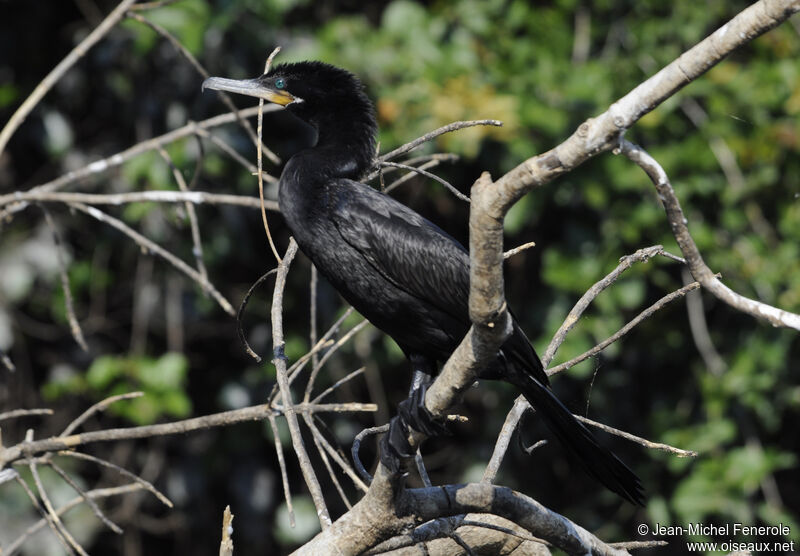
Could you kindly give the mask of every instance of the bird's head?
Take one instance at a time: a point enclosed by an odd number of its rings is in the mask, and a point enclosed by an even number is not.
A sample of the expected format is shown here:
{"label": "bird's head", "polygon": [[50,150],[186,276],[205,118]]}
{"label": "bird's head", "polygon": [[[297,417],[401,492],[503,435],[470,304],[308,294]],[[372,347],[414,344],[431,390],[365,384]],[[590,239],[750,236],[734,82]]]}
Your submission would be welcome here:
{"label": "bird's head", "polygon": [[278,64],[267,73],[253,79],[237,80],[215,77],[211,77],[205,80],[201,87],[250,96],[280,105],[316,128],[321,136],[333,132],[346,135],[349,127],[354,127],[353,131],[363,136],[374,138],[376,127],[373,105],[364,92],[363,85],[353,74],[343,69],[318,61]]}

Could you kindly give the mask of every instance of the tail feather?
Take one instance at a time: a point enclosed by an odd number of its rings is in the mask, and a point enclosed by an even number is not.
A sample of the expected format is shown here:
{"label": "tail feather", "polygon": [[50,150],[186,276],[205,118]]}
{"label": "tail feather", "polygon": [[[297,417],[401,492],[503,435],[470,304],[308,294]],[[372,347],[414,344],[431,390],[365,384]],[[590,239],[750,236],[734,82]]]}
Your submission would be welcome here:
{"label": "tail feather", "polygon": [[609,489],[634,504],[643,505],[644,497],[642,486],[638,477],[615,455],[608,449],[599,444],[593,434],[573,416],[548,387],[529,374],[513,373],[512,381],[521,391],[530,404],[541,414],[549,428],[566,448],[571,452],[586,471]]}

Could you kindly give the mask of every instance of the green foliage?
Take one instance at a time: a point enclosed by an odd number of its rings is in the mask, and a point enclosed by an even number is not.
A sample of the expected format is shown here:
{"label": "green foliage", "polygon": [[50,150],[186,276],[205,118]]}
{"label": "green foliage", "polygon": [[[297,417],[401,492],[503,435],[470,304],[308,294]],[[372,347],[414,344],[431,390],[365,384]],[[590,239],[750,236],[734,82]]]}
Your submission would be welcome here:
{"label": "green foliage", "polygon": [[[406,0],[391,1],[376,21],[350,14],[332,18],[284,50],[288,58],[318,58],[348,67],[363,77],[377,103],[383,151],[454,119],[496,118],[506,121],[502,131],[476,129],[472,135],[453,133],[436,146],[469,157],[490,151],[494,176],[562,141],[586,118],[594,116],[747,4],[729,3],[594,2],[588,8],[591,19],[588,57],[572,62],[576,2],[537,3],[463,0],[426,6]],[[799,41],[787,24],[755,42],[649,114],[628,133],[628,138],[644,144],[669,173],[690,223],[690,229],[707,261],[733,289],[794,312],[800,309],[800,144]],[[635,395],[664,401],[669,411],[653,410],[650,434],[709,455],[698,463],[670,458],[662,463],[683,477],[674,491],[664,493],[652,510],[682,520],[774,517],[777,508],[765,503],[760,509],[747,501],[761,480],[797,464],[783,449],[743,447],[742,422],[776,434],[784,420],[798,415],[797,389],[787,389],[790,367],[797,367],[797,335],[776,333],[749,319],[730,320],[733,311],[711,303],[709,327],[714,341],[729,369],[717,378],[698,362],[691,333],[679,301],[675,308],[658,313],[627,341],[605,350],[604,357],[643,362],[636,372],[646,372],[649,358],[664,357],[657,369],[690,384],[696,376],[696,395],[674,385],[668,392],[644,391]],[[656,242],[678,253],[659,201],[646,175],[624,158],[604,155],[543,190],[531,193],[514,206],[505,221],[508,246],[535,239],[546,301],[537,293],[520,313],[539,313],[544,336],[553,333],[577,297],[612,268],[619,257]],[[558,352],[556,363],[576,356],[613,333],[649,303],[682,285],[679,271],[669,263],[655,261],[634,270],[598,298]],[[570,371],[572,377],[589,379],[597,365],[589,361]],[[694,105],[704,114],[695,126],[687,113]],[[674,409],[682,403],[700,410],[699,415]]]}
{"label": "green foliage", "polygon": [[[502,119],[503,128],[480,127],[449,134],[422,149],[455,151],[465,163],[448,169],[448,178],[464,191],[483,169],[497,177],[531,156],[556,146],[577,128],[750,3],[745,1],[665,2],[658,0],[593,1],[463,0],[425,3],[397,0],[362,7],[297,0],[183,0],[145,15],[171,32],[215,74],[237,77],[257,74],[276,42],[283,47],[279,62],[313,58],[344,66],[361,76],[376,104],[383,152],[455,119]],[[699,355],[682,300],[657,313],[620,342],[554,380],[585,394],[596,368],[603,367],[592,387],[592,411],[599,419],[652,439],[701,452],[697,461],[632,449],[627,460],[646,480],[649,518],[662,523],[721,521],[788,523],[798,531],[797,502],[786,496],[781,505],[762,493],[772,482],[796,488],[798,446],[793,425],[800,415],[800,343],[795,332],[774,330],[704,294],[704,310],[712,342],[726,369],[713,376]],[[738,51],[638,122],[625,136],[646,147],[670,175],[705,261],[736,291],[796,313],[800,309],[800,42],[791,24],[784,24]],[[506,277],[515,312],[540,352],[580,295],[617,265],[619,257],[655,243],[679,253],[659,200],[646,176],[625,158],[608,153],[520,199],[505,219],[507,247],[534,240],[537,247],[508,261]],[[99,133],[96,143],[80,136],[81,122],[71,122],[77,138],[70,148],[89,158],[128,147],[130,136],[160,133],[167,120],[156,105],[185,104],[187,119],[199,119],[221,107],[199,93],[200,78],[153,31],[137,21],[125,20],[119,65],[107,65],[90,55],[73,69],[76,83],[103,82],[103,94],[137,113],[120,110],[112,133]],[[48,398],[79,394],[98,400],[117,393],[143,389],[145,397],[112,405],[108,410],[140,424],[189,414],[186,357],[150,347],[149,356],[121,355],[97,357],[84,373],[55,366],[41,392]],[[656,260],[637,266],[598,297],[558,351],[554,365],[579,355],[616,331],[649,304],[684,284],[677,264]],[[232,301],[262,271],[268,254],[262,243],[250,243],[242,216],[215,208],[200,221],[209,276]],[[80,320],[95,289],[122,297],[113,308],[130,307],[131,256],[139,247],[79,236],[68,272]],[[183,301],[188,323],[215,329],[213,342],[205,329],[191,347],[206,363],[213,386],[245,376],[248,389],[275,375],[271,364],[250,368],[220,348],[217,335],[230,326],[213,300],[190,288]],[[20,249],[13,265],[3,259],[3,297],[16,304],[23,298],[66,330],[63,293],[58,289],[52,250],[39,256]],[[185,260],[191,260],[188,232],[167,226],[174,209],[144,203],[127,205],[114,214],[172,250],[181,240]],[[115,177],[119,190],[176,189],[171,169],[152,151],[127,161]],[[253,194],[253,176],[237,170],[216,148],[205,151],[200,188],[228,193]],[[308,350],[306,285],[290,284],[286,294],[286,353],[292,361]],[[283,543],[301,542],[315,531],[314,508],[308,499],[294,499],[299,521],[310,525],[291,530],[284,509],[278,510],[277,533]],[[432,219],[445,224],[457,203],[437,185],[415,199]],[[407,368],[401,350],[381,334],[369,345],[381,367]],[[510,467],[503,472],[533,496],[544,486],[526,458],[521,470]],[[111,249],[118,267],[97,273],[87,251],[95,242]],[[574,56],[577,11],[589,13],[586,56]],[[25,84],[4,83],[0,85],[0,109],[15,106],[26,93]],[[188,140],[168,148],[177,166],[186,172],[196,159]],[[458,452],[465,478],[479,476],[478,455]],[[221,130],[243,155],[254,159],[249,142],[235,143],[238,131],[234,126]],[[486,385],[504,399],[491,410],[499,415],[510,404],[512,389]],[[285,136],[270,133],[270,114],[265,119],[265,143],[284,147]],[[47,369],[63,357],[63,344],[44,350]],[[489,445],[498,430],[486,424],[473,442]],[[112,58],[115,34],[92,51]],[[585,511],[585,499],[571,507],[564,495],[560,512]],[[130,134],[120,145],[104,145],[120,128]],[[55,89],[46,101],[77,97]],[[15,229],[5,228],[3,248],[11,245]],[[336,318],[335,298],[328,296],[328,317]],[[279,243],[283,232],[279,218],[272,220]],[[342,334],[361,317],[353,314],[342,327]],[[403,382],[387,373],[380,377],[386,384]],[[353,356],[348,345],[336,357]]]}
{"label": "green foliage", "polygon": [[184,354],[168,353],[158,358],[108,355],[96,358],[84,375],[75,373],[54,377],[42,387],[42,393],[48,399],[53,399],[66,395],[85,394],[98,400],[114,395],[135,391],[144,391],[144,396],[130,400],[118,402],[110,406],[108,411],[141,425],[150,424],[165,416],[182,418],[191,414],[191,402],[184,390],[188,371],[188,361]]}

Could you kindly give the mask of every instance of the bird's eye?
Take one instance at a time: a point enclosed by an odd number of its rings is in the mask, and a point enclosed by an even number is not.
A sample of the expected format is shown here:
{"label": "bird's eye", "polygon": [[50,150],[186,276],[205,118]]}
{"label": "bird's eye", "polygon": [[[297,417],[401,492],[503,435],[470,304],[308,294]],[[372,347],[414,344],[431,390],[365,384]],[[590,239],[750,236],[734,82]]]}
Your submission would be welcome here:
{"label": "bird's eye", "polygon": [[278,89],[284,89],[286,84],[285,85],[285,80],[281,78],[278,78],[275,82],[275,87]]}

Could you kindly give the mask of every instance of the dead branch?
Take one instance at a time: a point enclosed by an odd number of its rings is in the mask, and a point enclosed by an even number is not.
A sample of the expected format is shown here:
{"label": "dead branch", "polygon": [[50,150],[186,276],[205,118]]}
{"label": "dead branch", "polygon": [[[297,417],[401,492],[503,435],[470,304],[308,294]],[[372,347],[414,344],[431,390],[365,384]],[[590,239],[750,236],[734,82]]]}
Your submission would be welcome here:
{"label": "dead branch", "polygon": [[[241,422],[262,420],[271,416],[279,416],[282,412],[281,408],[258,405],[169,423],[86,432],[62,437],[51,437],[46,439],[25,441],[13,446],[5,447],[0,446],[0,469],[5,468],[10,463],[42,453],[73,449],[85,445],[97,442],[107,442],[137,439],[168,435],[179,434],[216,427],[227,426]],[[375,404],[347,403],[332,404],[297,404],[295,408],[297,412],[319,413],[332,412],[373,412],[377,410]]]}
{"label": "dead branch", "polygon": [[614,334],[580,355],[555,367],[546,370],[547,374],[551,376],[568,369],[573,366],[595,355],[616,341],[636,327],[640,323],[671,302],[684,296],[691,291],[695,290],[700,287],[700,282],[694,282],[668,294],[640,313]]}
{"label": "dead branch", "polygon": [[469,203],[470,199],[458,190],[451,184],[442,178],[423,169],[422,168],[394,162],[385,161],[381,161],[380,165],[408,170],[413,173],[416,173],[434,180],[440,183],[460,200]]}
{"label": "dead branch", "polygon": [[[95,489],[85,493],[87,497],[93,500],[105,498],[138,491],[142,489],[141,485],[137,483],[132,483],[123,486],[108,488]],[[23,544],[34,534],[43,528],[47,525],[47,520],[43,518],[26,529],[24,533],[3,549],[6,556],[11,556],[16,553]],[[74,498],[59,508],[56,512],[59,517],[63,515],[70,510],[78,506],[85,501],[84,497],[79,496]]]}
{"label": "dead branch", "polygon": [[[167,203],[189,203],[196,204],[241,206],[246,208],[257,209],[261,206],[260,200],[256,197],[200,191],[185,191],[157,190],[109,194],[97,194],[77,192],[49,192],[34,188],[27,192],[17,192],[0,196],[0,207],[9,205],[26,206],[30,202],[43,203],[61,203],[65,204],[78,203],[89,205],[119,205],[142,202]],[[268,210],[280,211],[276,201],[265,200],[265,205]]]}
{"label": "dead branch", "polygon": [[698,452],[691,450],[684,450],[662,443],[654,442],[621,430],[587,418],[579,415],[575,415],[576,419],[584,423],[600,429],[604,431],[626,439],[639,444],[647,448],[654,449],[667,452],[682,458],[685,457],[698,457]]}
{"label": "dead branch", "polygon": [[117,24],[124,17],[126,10],[137,0],[122,0],[114,10],[61,61],[37,86],[34,90],[17,109],[0,132],[0,153],[2,153],[11,137],[33,109],[56,83],[62,78],[65,73]]}
{"label": "dead branch", "polygon": [[233,308],[212,283],[202,277],[197,271],[173,254],[133,229],[120,220],[109,215],[92,206],[88,206],[81,203],[69,203],[69,206],[74,208],[91,216],[97,220],[113,227],[132,239],[146,251],[160,256],[199,285],[205,291],[220,305],[225,312],[232,316],[236,314]]}
{"label": "dead branch", "polygon": [[[203,79],[207,79],[210,75],[200,63],[182,43],[164,28],[132,10],[128,10],[125,15],[130,18],[144,24],[169,42],[183,58],[185,58]],[[250,124],[243,116],[242,111],[238,110],[232,100],[229,94],[219,90],[219,95],[231,114],[235,115],[237,122],[245,131],[251,140],[259,149],[263,149],[273,164],[279,164],[280,160],[274,153],[263,145]]]}
{"label": "dead branch", "polygon": [[285,416],[288,424],[293,446],[298,458],[305,482],[308,487],[317,510],[317,514],[324,531],[331,525],[331,519],[327,509],[321,487],[304,445],[296,414],[297,410],[292,400],[285,355],[282,323],[283,295],[288,269],[297,251],[297,245],[292,237],[285,254],[278,266],[271,310],[274,355],[273,362],[276,368],[278,383],[285,411]]}
{"label": "dead branch", "polygon": [[226,506],[223,514],[222,535],[222,539],[220,545],[219,556],[232,556],[234,547],[232,539],[233,529],[232,522],[234,517],[230,510],[230,505]]}
{"label": "dead branch", "polygon": [[462,121],[454,122],[430,132],[377,158],[375,165],[379,165],[379,163],[394,159],[415,149],[419,146],[441,135],[464,128],[482,125],[489,126],[503,126],[501,121],[488,119],[486,120]]}
{"label": "dead branch", "polygon": [[[399,490],[383,466],[379,466],[370,490],[346,515],[293,554],[299,556],[323,553],[361,553],[377,545],[380,541],[402,533],[430,520],[472,513],[489,514],[500,516],[518,525],[535,537],[542,539],[570,554],[615,555],[628,554],[623,550],[614,548],[598,540],[594,535],[560,515],[546,508],[531,498],[507,488],[482,483],[476,484],[441,486],[429,488]],[[386,498],[387,492],[395,497]]]}
{"label": "dead branch", "polygon": [[[735,292],[723,284],[705,263],[688,229],[688,223],[666,173],[659,163],[640,147],[623,139],[620,143],[620,151],[643,169],[654,184],[665,209],[670,226],[678,244],[687,261],[692,276],[719,299],[738,310],[767,321],[774,326],[792,328],[800,331],[800,315],[783,310],[761,302],[747,298]],[[800,1],[796,3],[800,10]]]}
{"label": "dead branch", "polygon": [[41,415],[53,415],[53,409],[42,408],[44,409],[23,409],[13,410],[6,412],[0,413],[0,421],[22,417],[26,416]]}
{"label": "dead branch", "polygon": [[[69,172],[51,181],[35,186],[25,193],[21,192],[0,196],[0,206],[14,203],[0,213],[1,220],[27,207],[27,201],[44,200],[33,197],[26,199],[26,195],[37,194],[56,191],[70,184],[119,166],[134,157],[144,153],[172,143],[185,137],[216,127],[236,121],[236,115],[227,113],[198,122],[191,122],[182,127],[162,135],[141,142],[109,157],[91,163],[77,170]],[[240,110],[241,117],[251,117],[257,115],[257,107]],[[264,110],[272,111],[279,110],[278,106],[267,106]],[[264,176],[269,181],[277,181],[274,177]]]}

